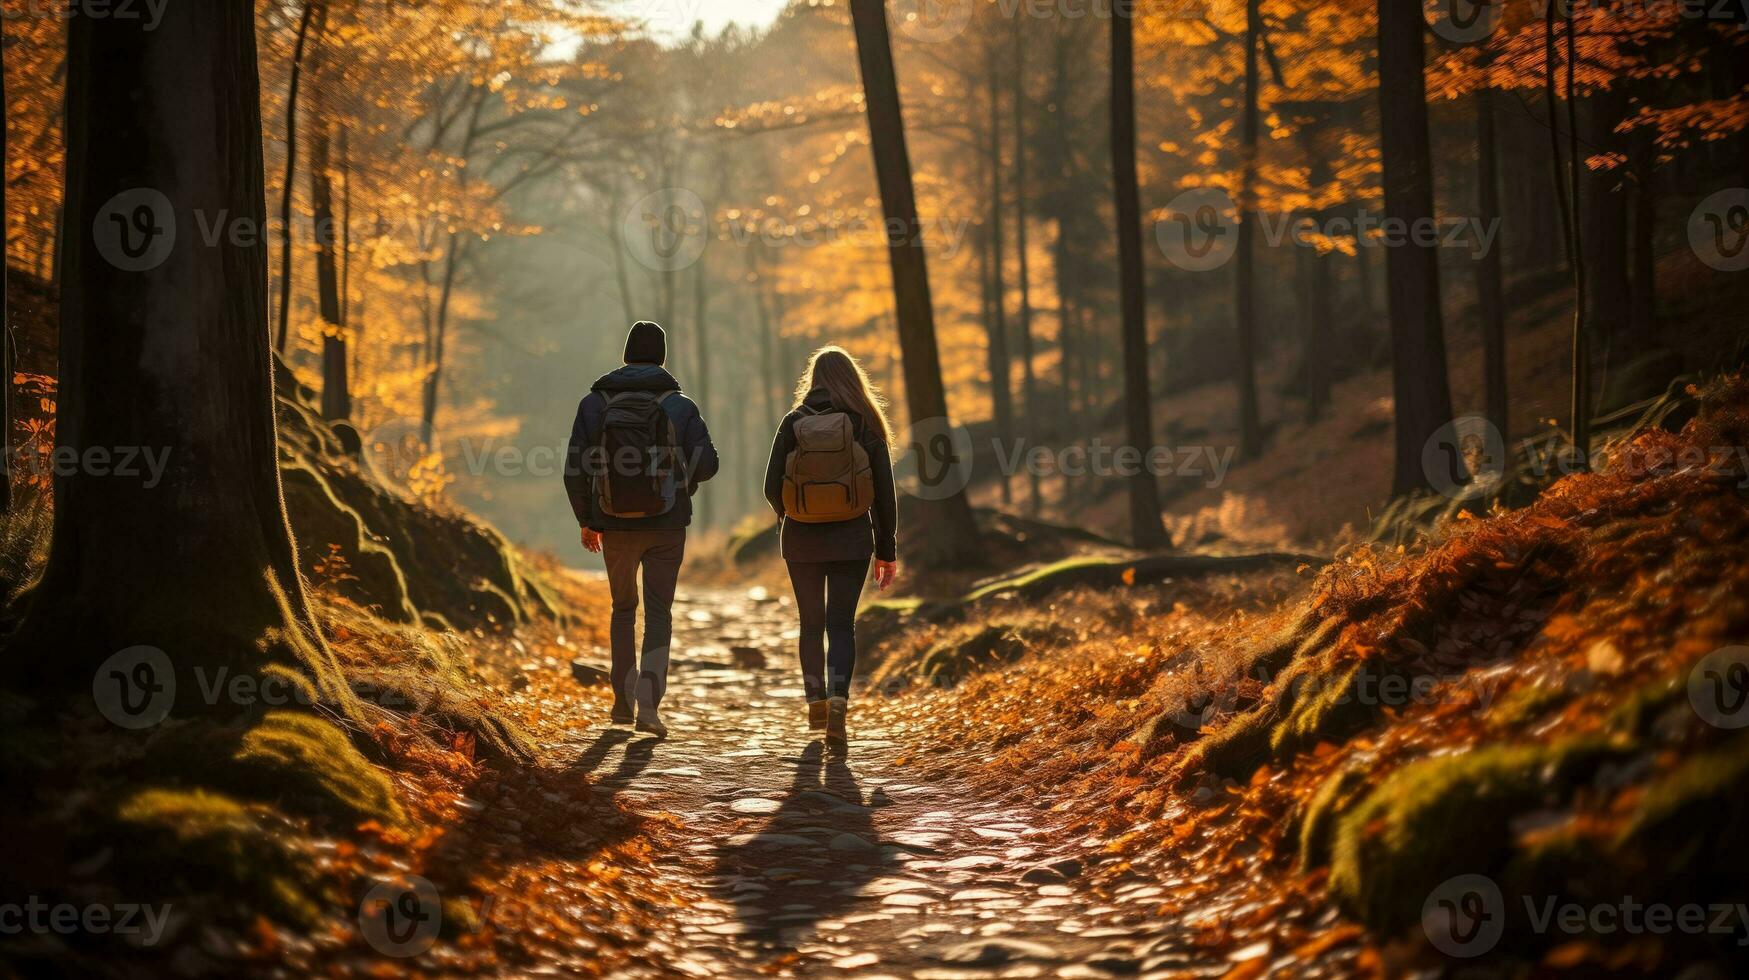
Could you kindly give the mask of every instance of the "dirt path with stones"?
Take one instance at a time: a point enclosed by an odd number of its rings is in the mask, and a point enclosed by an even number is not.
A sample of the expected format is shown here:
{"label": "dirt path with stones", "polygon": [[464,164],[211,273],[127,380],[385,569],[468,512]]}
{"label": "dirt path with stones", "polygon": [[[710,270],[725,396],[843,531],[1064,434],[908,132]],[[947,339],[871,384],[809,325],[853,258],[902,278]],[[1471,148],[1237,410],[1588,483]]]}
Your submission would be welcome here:
{"label": "dirt path with stones", "polygon": [[833,759],[808,729],[794,656],[794,611],[788,599],[752,592],[696,591],[682,595],[675,609],[676,655],[663,711],[672,734],[665,742],[621,728],[593,726],[564,749],[598,786],[638,813],[677,819],[682,847],[656,858],[655,871],[672,890],[703,896],[671,918],[672,935],[650,937],[666,970],[699,976],[781,972],[946,978],[992,976],[1104,976],[1197,969],[1174,925],[1154,916],[1162,889],[1140,880],[1092,889],[1087,872],[1095,858],[1083,841],[1065,839],[1043,802],[996,802],[953,782],[916,783],[909,767],[895,763],[910,748],[852,704],[849,757]]}

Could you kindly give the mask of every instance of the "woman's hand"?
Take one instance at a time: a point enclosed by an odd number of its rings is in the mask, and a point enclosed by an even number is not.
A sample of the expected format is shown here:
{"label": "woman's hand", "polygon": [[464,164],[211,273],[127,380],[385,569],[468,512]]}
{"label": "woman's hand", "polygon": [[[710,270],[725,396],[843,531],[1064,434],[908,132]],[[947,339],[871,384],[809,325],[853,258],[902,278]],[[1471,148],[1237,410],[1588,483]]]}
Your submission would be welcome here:
{"label": "woman's hand", "polygon": [[588,528],[581,528],[581,543],[584,548],[591,553],[600,553],[602,546],[601,532]]}
{"label": "woman's hand", "polygon": [[874,574],[875,581],[881,591],[885,591],[895,579],[897,574],[897,561],[876,560]]}

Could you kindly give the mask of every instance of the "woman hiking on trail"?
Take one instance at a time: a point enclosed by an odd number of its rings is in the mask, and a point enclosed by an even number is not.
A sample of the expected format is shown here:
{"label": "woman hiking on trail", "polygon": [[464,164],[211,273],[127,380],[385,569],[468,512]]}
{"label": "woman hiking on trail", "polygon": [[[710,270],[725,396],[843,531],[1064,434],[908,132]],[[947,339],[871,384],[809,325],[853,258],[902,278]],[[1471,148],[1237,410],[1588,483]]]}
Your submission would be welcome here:
{"label": "woman hiking on trail", "polygon": [[788,566],[800,617],[799,651],[811,730],[824,729],[827,746],[840,753],[847,748],[846,722],[847,704],[855,661],[855,616],[872,558],[877,585],[884,591],[896,576],[896,501],[890,453],[891,432],[881,399],[856,360],[840,347],[826,346],[814,353],[798,384],[795,406],[778,427],[766,473],[765,496],[781,520],[781,553]]}

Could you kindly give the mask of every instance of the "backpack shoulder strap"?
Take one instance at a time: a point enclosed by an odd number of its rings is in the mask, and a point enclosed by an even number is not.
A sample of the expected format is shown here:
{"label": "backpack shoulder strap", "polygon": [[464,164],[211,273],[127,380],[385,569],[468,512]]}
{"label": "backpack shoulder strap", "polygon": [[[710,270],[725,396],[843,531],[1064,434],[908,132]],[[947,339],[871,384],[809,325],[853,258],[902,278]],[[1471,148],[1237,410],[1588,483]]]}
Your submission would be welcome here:
{"label": "backpack shoulder strap", "polygon": [[658,404],[664,403],[671,397],[679,394],[678,390],[669,390],[658,395],[656,400]]}

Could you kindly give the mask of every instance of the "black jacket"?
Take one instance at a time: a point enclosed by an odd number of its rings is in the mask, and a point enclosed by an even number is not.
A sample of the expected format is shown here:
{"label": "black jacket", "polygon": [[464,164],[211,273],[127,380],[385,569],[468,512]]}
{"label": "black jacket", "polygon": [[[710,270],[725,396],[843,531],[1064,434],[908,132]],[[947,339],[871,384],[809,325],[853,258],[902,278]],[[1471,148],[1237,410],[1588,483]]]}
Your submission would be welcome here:
{"label": "black jacket", "polygon": [[[784,473],[788,456],[797,447],[793,428],[801,412],[791,411],[778,427],[768,464],[765,482],[765,496],[781,522],[781,552],[784,559],[797,562],[819,562],[865,560],[871,557],[896,562],[896,495],[889,447],[878,432],[872,431],[857,412],[844,410],[853,420],[857,438],[867,453],[873,472],[874,502],[869,514],[846,521],[818,524],[784,519],[783,494]],[[803,404],[817,411],[836,411],[828,393],[818,388],[808,395]]]}
{"label": "black jacket", "polygon": [[662,405],[673,423],[688,481],[685,495],[680,495],[669,513],[645,518],[618,518],[601,513],[593,481],[583,463],[584,453],[598,438],[608,394],[626,391],[678,392],[681,386],[664,368],[651,364],[629,364],[598,379],[587,396],[580,401],[569,442],[564,480],[571,506],[580,526],[597,530],[684,528],[690,524],[692,512],[691,495],[719,471],[719,458],[697,405],[683,394],[668,398]]}

